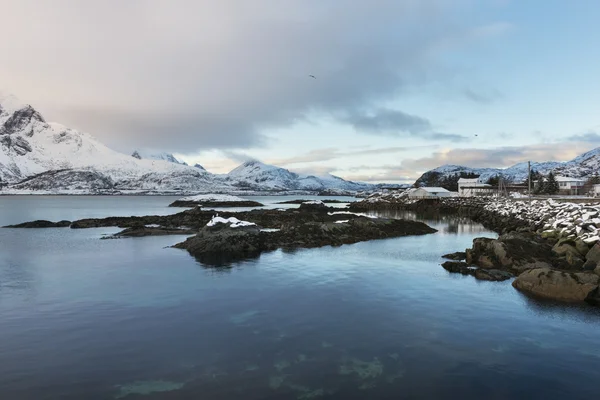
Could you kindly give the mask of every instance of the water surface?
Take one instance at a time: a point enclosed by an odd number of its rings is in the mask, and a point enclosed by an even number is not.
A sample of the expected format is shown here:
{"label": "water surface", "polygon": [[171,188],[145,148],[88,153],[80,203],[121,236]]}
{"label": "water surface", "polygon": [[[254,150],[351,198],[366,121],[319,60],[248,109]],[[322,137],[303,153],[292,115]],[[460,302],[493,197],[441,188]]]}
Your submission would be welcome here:
{"label": "water surface", "polygon": [[[517,293],[508,282],[497,283],[476,281],[472,277],[449,274],[439,266],[442,254],[467,248],[475,236],[496,236],[479,225],[463,219],[393,212],[387,216],[423,219],[440,231],[436,234],[289,252],[277,251],[222,269],[207,268],[181,250],[168,248],[185,237],[157,237],[99,240],[103,234],[118,231],[111,228],[76,230],[65,228],[19,230],[0,229],[0,399],[387,399],[410,398],[475,399],[574,399],[595,397],[600,376],[600,316],[596,308],[533,301]],[[162,197],[29,197],[0,197],[0,226],[38,218],[57,220],[99,216],[160,214],[179,211],[165,207],[174,199]]]}

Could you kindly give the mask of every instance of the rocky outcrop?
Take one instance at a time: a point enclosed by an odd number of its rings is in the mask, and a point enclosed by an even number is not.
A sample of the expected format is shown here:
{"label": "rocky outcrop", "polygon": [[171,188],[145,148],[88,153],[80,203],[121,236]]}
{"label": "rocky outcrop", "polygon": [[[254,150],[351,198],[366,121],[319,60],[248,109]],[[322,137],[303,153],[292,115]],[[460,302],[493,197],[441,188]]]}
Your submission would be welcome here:
{"label": "rocky outcrop", "polygon": [[456,253],[447,254],[442,256],[442,258],[448,259],[451,260],[466,260],[466,252],[454,252]]}
{"label": "rocky outcrop", "polygon": [[105,238],[138,237],[153,236],[176,235],[194,235],[197,231],[192,229],[171,227],[140,226],[136,227],[127,228],[122,231],[110,236],[102,237]]}
{"label": "rocky outcrop", "polygon": [[495,281],[502,281],[507,280],[513,277],[511,273],[495,269],[484,269],[471,266],[468,263],[460,261],[447,261],[442,264],[443,268],[452,273],[459,273],[463,275],[470,275],[480,280]]}
{"label": "rocky outcrop", "polygon": [[534,268],[551,267],[557,269],[579,271],[583,265],[583,261],[576,249],[567,242],[559,243],[558,248],[537,235],[530,232],[515,232],[503,235],[497,239],[481,238],[474,239],[472,248],[467,250],[467,262],[483,268],[494,268],[509,271],[515,273],[520,273],[528,269]]}
{"label": "rocky outcrop", "polygon": [[68,227],[71,225],[71,221],[63,220],[56,222],[49,221],[45,220],[34,220],[36,221],[27,222],[19,224],[6,226],[3,228],[53,228]]}
{"label": "rocky outcrop", "polygon": [[[242,259],[254,257],[265,251],[270,251],[281,248],[287,249],[320,247],[329,245],[336,246],[355,243],[369,240],[414,235],[422,235],[437,232],[422,222],[412,221],[355,217],[340,223],[336,222],[312,221],[283,225],[280,230],[273,232],[261,231],[260,226],[244,226],[235,228],[226,224],[218,224],[214,226],[206,226],[195,236],[175,246],[186,250],[204,264],[218,265]],[[327,217],[327,213],[318,215]]]}
{"label": "rocky outcrop", "polygon": [[319,201],[306,201],[308,202],[303,202],[299,207],[300,211],[321,212],[327,212],[329,208],[323,202]]}
{"label": "rocky outcrop", "polygon": [[174,246],[176,248],[186,249],[189,253],[201,262],[205,264],[219,266],[231,262],[244,259],[258,257],[262,252],[264,247],[261,242],[260,228],[257,226],[251,226],[232,228],[228,225],[224,224],[217,224],[216,226],[203,228],[198,234]]}
{"label": "rocky outcrop", "polygon": [[518,276],[513,283],[514,287],[521,291],[535,296],[562,301],[584,301],[589,298],[592,303],[597,296],[598,286],[600,282],[600,277],[593,273],[572,273],[544,268],[535,268],[527,271]]}

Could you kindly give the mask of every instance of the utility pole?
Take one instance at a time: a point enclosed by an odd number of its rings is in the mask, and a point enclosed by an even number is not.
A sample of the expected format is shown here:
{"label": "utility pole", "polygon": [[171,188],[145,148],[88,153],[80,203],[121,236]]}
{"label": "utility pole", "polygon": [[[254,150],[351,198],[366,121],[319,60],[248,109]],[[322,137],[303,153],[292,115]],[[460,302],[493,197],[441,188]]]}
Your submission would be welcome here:
{"label": "utility pole", "polygon": [[531,163],[532,162],[528,161],[528,189],[529,203],[531,203]]}

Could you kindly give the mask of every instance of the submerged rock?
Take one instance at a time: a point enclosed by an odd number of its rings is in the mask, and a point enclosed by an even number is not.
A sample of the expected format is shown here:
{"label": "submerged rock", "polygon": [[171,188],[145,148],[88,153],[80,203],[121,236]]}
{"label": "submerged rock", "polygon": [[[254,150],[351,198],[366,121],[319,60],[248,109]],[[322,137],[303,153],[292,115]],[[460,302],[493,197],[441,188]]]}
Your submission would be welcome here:
{"label": "submerged rock", "polygon": [[49,221],[45,220],[34,220],[36,221],[27,222],[19,224],[6,226],[3,228],[49,228],[64,227],[68,227],[71,225],[71,221],[64,220],[56,222]]}
{"label": "submerged rock", "polygon": [[584,301],[589,296],[591,292],[596,291],[600,282],[600,277],[592,273],[574,273],[564,272],[543,268],[545,269],[532,269],[525,272],[518,276],[513,283],[513,287],[526,293],[546,298],[563,301]]}

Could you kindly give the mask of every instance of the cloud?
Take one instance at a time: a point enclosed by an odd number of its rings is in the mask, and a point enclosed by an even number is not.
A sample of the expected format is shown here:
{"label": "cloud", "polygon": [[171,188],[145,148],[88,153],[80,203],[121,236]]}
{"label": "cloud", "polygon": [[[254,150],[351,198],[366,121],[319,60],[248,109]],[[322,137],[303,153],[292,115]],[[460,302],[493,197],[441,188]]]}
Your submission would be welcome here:
{"label": "cloud", "polygon": [[[8,79],[0,84],[40,109],[49,118],[91,133],[119,149],[143,146],[187,154],[210,148],[232,149],[266,146],[262,134],[267,128],[291,125],[313,112],[336,115],[381,104],[402,94],[407,87],[420,85],[435,77],[441,61],[436,59],[440,43],[453,37],[457,46],[473,37],[486,37],[501,33],[506,27],[499,23],[476,28],[464,15],[473,5],[468,1],[422,0],[359,0],[348,2],[337,0],[175,0],[171,1],[153,0],[55,0],[51,2],[28,0],[7,0],[2,3],[4,20],[0,27],[1,76]],[[374,117],[354,115],[350,120],[368,127],[374,132],[407,129],[409,133],[440,139],[460,139],[457,135],[429,132],[425,118],[388,112]]]}
{"label": "cloud", "polygon": [[568,138],[569,141],[578,142],[596,143],[600,143],[600,134],[599,134],[595,132],[589,132],[582,134],[574,135]]}
{"label": "cloud", "polygon": [[433,149],[437,147],[436,145],[428,145],[424,146],[398,147],[369,148],[358,150],[351,150],[343,151],[338,148],[325,148],[312,150],[304,154],[286,158],[275,158],[266,160],[268,163],[280,166],[302,163],[310,163],[328,161],[339,158],[379,154],[390,154],[401,153],[418,149]]}
{"label": "cloud", "polygon": [[394,110],[386,108],[381,108],[373,112],[350,112],[341,118],[342,121],[352,126],[358,132],[394,136],[400,136],[404,135],[417,136],[430,139],[456,141],[465,141],[466,137],[456,134],[452,134],[436,132],[428,119],[414,115],[408,114],[399,110]]}
{"label": "cloud", "polygon": [[471,88],[466,88],[463,92],[466,97],[470,100],[477,103],[484,104],[489,104],[494,102],[501,98],[502,96],[500,92],[496,90],[478,90]]}

